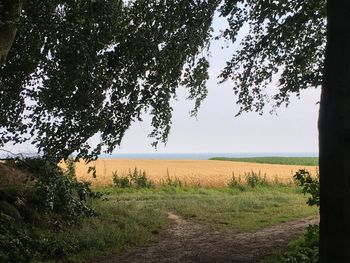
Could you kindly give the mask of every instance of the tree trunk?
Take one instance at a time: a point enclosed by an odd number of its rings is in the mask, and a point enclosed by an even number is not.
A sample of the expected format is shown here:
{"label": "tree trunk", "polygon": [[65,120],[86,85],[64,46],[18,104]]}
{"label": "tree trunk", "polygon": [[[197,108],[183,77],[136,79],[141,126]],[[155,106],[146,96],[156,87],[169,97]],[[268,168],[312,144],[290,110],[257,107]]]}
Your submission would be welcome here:
{"label": "tree trunk", "polygon": [[320,110],[319,125],[320,165],[320,262],[335,263],[350,262],[350,0],[327,0],[327,40],[324,79],[322,90]]}
{"label": "tree trunk", "polygon": [[5,62],[10,49],[14,41],[16,35],[17,29],[17,24],[18,24],[22,8],[23,0],[0,0],[0,65]]}

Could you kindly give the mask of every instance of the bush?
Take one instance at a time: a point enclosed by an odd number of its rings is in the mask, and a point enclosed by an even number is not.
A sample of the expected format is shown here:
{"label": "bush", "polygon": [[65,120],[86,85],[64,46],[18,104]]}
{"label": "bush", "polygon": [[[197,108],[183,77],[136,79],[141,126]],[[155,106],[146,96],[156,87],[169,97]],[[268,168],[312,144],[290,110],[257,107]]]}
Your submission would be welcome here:
{"label": "bush", "polygon": [[266,186],[270,185],[266,178],[266,174],[262,177],[260,171],[258,174],[253,171],[244,174],[245,180],[245,184],[243,184],[241,180],[241,176],[238,177],[238,180],[235,176],[233,172],[231,179],[228,183],[228,187],[233,188],[240,189],[238,190],[242,191],[246,190],[246,187],[255,188],[261,186]]}
{"label": "bush", "polygon": [[[40,158],[32,158],[30,159],[15,159],[7,161],[8,165],[31,174],[34,178],[31,184],[25,185],[11,186],[11,188],[5,188],[0,191],[0,201],[2,208],[0,206],[0,262],[45,262],[51,258],[62,258],[66,256],[76,249],[74,240],[66,242],[66,240],[54,238],[54,232],[65,226],[76,222],[78,217],[92,216],[96,214],[94,210],[87,206],[87,199],[90,197],[96,198],[102,196],[98,193],[91,192],[90,183],[77,181],[75,174],[75,169],[73,160],[67,160],[67,170],[65,171],[58,167],[56,163]],[[16,210],[19,216],[16,215]]]}
{"label": "bush", "polygon": [[128,174],[119,176],[118,175],[117,171],[113,172],[113,182],[116,187],[121,188],[126,188],[130,187],[139,188],[150,188],[154,186],[154,184],[147,178],[146,173],[145,171],[139,170],[135,167],[134,171],[129,170]]}
{"label": "bush", "polygon": [[306,203],[311,206],[315,205],[319,207],[320,203],[319,188],[319,177],[318,173],[316,177],[312,177],[308,171],[303,169],[300,170],[299,171],[298,170],[294,176],[295,183],[296,182],[299,186],[303,187],[303,193],[305,194],[309,194],[311,195]]}
{"label": "bush", "polygon": [[268,263],[319,263],[319,225],[313,225],[309,226],[304,236],[298,239],[290,244],[287,252],[277,255],[270,257],[263,262]]}
{"label": "bush", "polygon": [[139,188],[149,188],[153,187],[153,185],[151,181],[147,179],[146,172],[144,171],[138,171],[136,167],[135,167],[134,171],[131,174],[131,171],[129,171],[129,175],[131,183],[134,187]]}
{"label": "bush", "polygon": [[246,187],[244,185],[241,181],[241,177],[239,176],[237,180],[235,176],[233,172],[232,175],[232,176],[228,184],[228,187],[233,189],[237,189],[241,191],[245,191]]}
{"label": "bush", "polygon": [[36,249],[38,241],[34,239],[28,234],[26,230],[19,225],[13,218],[0,212],[0,248],[1,246],[0,255],[0,262],[30,262],[37,257],[37,253]]}
{"label": "bush", "polygon": [[53,162],[40,158],[29,158],[31,159],[18,160],[13,160],[9,163],[19,169],[30,172],[36,179],[33,196],[31,196],[29,202],[38,209],[42,211],[52,212],[72,217],[83,216],[90,216],[95,215],[94,209],[89,208],[86,204],[87,197],[98,197],[101,195],[92,191],[88,182],[78,182],[75,175],[74,163],[69,164],[66,172],[65,172]]}
{"label": "bush", "polygon": [[246,182],[246,184],[250,187],[254,188],[258,186],[267,186],[268,184],[267,179],[266,181],[266,176],[262,177],[260,172],[260,170],[258,174],[253,171],[250,172],[245,174]]}
{"label": "bush", "polygon": [[113,178],[113,182],[116,187],[121,188],[126,188],[131,187],[131,184],[129,178],[126,176],[118,176],[117,171],[116,171],[112,173]]}
{"label": "bush", "polygon": [[3,208],[0,212],[0,262],[40,262],[45,261],[50,258],[63,258],[76,249],[73,244],[68,244],[63,240],[53,238],[52,232],[58,230],[65,225],[70,225],[75,222],[77,218],[85,216],[91,216],[96,214],[94,210],[88,207],[86,203],[88,197],[100,197],[100,194],[92,192],[87,182],[78,182],[75,176],[74,162],[70,160],[67,161],[67,171],[63,171],[55,163],[44,159],[36,158],[22,160],[16,159],[8,161],[7,164],[20,170],[30,173],[35,177],[34,184],[25,187],[26,192],[19,189],[3,189],[0,193],[0,201],[9,207],[14,209],[18,209],[20,217],[14,216]]}
{"label": "bush", "polygon": [[[319,225],[310,225],[307,230],[303,237],[299,239],[290,245],[287,252],[270,258],[265,263],[281,263],[315,263],[319,262]],[[301,169],[294,174],[294,179],[297,185],[301,186],[304,194],[308,194],[312,195],[308,199],[307,204],[310,206],[315,206],[319,207],[320,202],[319,191],[319,179],[318,175],[313,178],[307,170]]]}
{"label": "bush", "polygon": [[76,245],[72,242],[68,240],[68,245],[66,240],[52,238],[52,234],[48,235],[35,228],[31,225],[19,222],[8,216],[0,212],[0,262],[14,263],[35,262],[46,262],[50,259],[61,259],[68,255],[76,249]]}
{"label": "bush", "polygon": [[285,254],[283,258],[283,262],[294,263],[315,263],[319,262],[319,225],[308,226],[307,232],[304,234],[303,238],[291,245],[291,249]]}

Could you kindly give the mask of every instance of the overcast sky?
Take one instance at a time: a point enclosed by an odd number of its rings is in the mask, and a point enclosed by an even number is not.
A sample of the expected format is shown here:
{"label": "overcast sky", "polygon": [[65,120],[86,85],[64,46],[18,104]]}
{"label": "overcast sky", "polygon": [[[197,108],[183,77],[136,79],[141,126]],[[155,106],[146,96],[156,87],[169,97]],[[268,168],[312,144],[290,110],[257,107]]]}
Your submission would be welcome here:
{"label": "overcast sky", "polygon": [[150,118],[146,116],[143,123],[134,123],[127,133],[120,148],[114,153],[139,153],[158,152],[162,153],[221,152],[232,152],[236,153],[245,152],[318,152],[317,139],[318,141],[317,124],[319,90],[309,90],[302,92],[301,99],[294,99],[288,108],[283,107],[278,110],[276,115],[265,114],[261,116],[255,113],[245,113],[238,117],[233,117],[239,108],[235,104],[235,99],[230,84],[217,85],[212,79],[209,83],[209,90],[208,97],[203,103],[198,115],[197,119],[189,116],[189,112],[194,105],[190,102],[185,100],[186,94],[182,89],[179,93],[178,100],[173,103],[173,121],[172,128],[167,145],[159,145],[157,152],[151,145],[152,139],[146,136],[151,131]]}

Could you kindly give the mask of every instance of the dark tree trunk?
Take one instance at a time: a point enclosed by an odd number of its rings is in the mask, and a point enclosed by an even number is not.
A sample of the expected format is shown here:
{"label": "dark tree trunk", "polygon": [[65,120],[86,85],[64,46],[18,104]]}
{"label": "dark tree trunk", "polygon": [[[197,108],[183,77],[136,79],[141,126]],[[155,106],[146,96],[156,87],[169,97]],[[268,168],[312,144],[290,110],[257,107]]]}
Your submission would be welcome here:
{"label": "dark tree trunk", "polygon": [[325,263],[341,263],[350,262],[350,0],[327,0],[327,39],[324,81],[322,89],[319,124],[320,167],[320,262]]}
{"label": "dark tree trunk", "polygon": [[0,65],[4,63],[14,41],[16,35],[17,29],[17,24],[19,21],[20,15],[21,13],[23,0],[0,0]]}

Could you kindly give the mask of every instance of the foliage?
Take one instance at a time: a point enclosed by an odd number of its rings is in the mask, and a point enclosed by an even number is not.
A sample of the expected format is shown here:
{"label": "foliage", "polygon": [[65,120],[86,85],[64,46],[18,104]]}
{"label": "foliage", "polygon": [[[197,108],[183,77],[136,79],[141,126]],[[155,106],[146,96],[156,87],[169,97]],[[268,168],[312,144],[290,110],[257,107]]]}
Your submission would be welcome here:
{"label": "foliage", "polygon": [[119,188],[126,188],[131,187],[130,181],[128,177],[129,176],[118,176],[118,175],[117,171],[116,171],[112,173],[113,181],[114,185]]}
{"label": "foliage", "polygon": [[74,167],[68,165],[69,168],[66,174],[54,163],[41,158],[31,158],[22,160],[18,159],[10,161],[10,164],[20,169],[30,172],[36,179],[34,194],[31,198],[30,202],[40,210],[44,211],[57,213],[66,216],[91,216],[96,213],[85,204],[88,197],[99,197],[99,193],[95,193],[89,188],[90,184],[86,182],[78,182],[75,176]]}
{"label": "foliage", "polygon": [[73,180],[72,179],[74,180],[76,177],[75,164],[75,160],[74,162],[73,158],[68,158],[65,162],[66,166],[66,170],[64,171],[65,177],[66,175],[69,179]]}
{"label": "foliage", "polygon": [[[16,38],[5,64],[0,65],[0,146],[7,142],[21,142],[29,140],[45,155],[60,160],[65,159],[76,150],[78,158],[83,157],[87,159],[96,158],[101,151],[111,152],[120,143],[125,132],[134,121],[140,120],[140,115],[146,111],[153,115],[152,124],[154,128],[150,135],[157,141],[166,141],[169,132],[172,110],[169,103],[180,84],[189,89],[189,98],[195,100],[195,112],[206,95],[205,83],[208,78],[207,70],[209,66],[206,56],[211,32],[211,22],[219,0],[194,1],[183,0],[167,1],[124,1],[112,0],[102,1],[50,0],[44,1],[35,0],[24,2]],[[101,135],[101,143],[94,147],[89,146],[87,140],[97,133]]]}
{"label": "foliage", "polygon": [[211,160],[232,161],[239,162],[246,162],[259,163],[274,164],[293,165],[314,166],[318,166],[318,157],[258,157],[238,158],[216,157],[212,158],[209,159]]}
{"label": "foliage", "polygon": [[[170,127],[172,109],[168,101],[175,96],[177,88],[182,85],[189,89],[189,98],[195,100],[194,114],[207,93],[205,85],[208,75],[207,51],[213,38],[211,26],[215,12],[226,18],[229,25],[218,38],[223,38],[235,42],[241,41],[240,46],[221,73],[222,82],[228,79],[234,80],[233,90],[238,96],[237,102],[241,107],[240,112],[255,110],[261,113],[268,97],[264,90],[275,76],[279,76],[279,90],[273,97],[277,105],[288,101],[289,92],[298,94],[301,89],[319,86],[322,78],[325,43],[325,1],[283,1],[222,0],[190,1],[186,0],[166,1],[120,1],[116,0],[98,1],[53,0],[43,1],[25,1],[18,26],[17,36],[6,63],[0,66],[0,146],[9,141],[20,142],[30,139],[40,152],[57,159],[66,158],[74,151],[78,152],[77,158],[82,157],[89,159],[96,158],[101,151],[111,152],[121,141],[127,128],[146,111],[151,112],[154,130],[150,134],[156,141],[166,141]],[[86,141],[97,133],[101,135],[101,143],[93,148]],[[243,41],[237,36],[238,32],[243,32]]]}
{"label": "foliage", "polygon": [[[240,43],[240,47],[236,50],[221,74],[222,82],[229,79],[233,81],[234,93],[238,95],[237,103],[241,106],[238,114],[244,111],[255,111],[262,113],[264,106],[270,99],[265,90],[276,76],[278,80],[278,91],[272,98],[276,106],[289,102],[289,94],[294,93],[298,95],[300,90],[312,87],[319,87],[322,82],[323,65],[325,53],[326,33],[326,22],[325,1],[304,1],[300,0],[294,1],[265,1],[243,0],[232,1],[226,0],[224,4],[220,9],[222,15],[228,18],[229,27],[222,34],[227,40]],[[246,32],[242,40],[238,33]]]}
{"label": "foliage", "polygon": [[[303,239],[292,246],[283,256],[283,262],[299,263],[300,262],[311,263],[315,263],[319,262],[319,225],[315,225],[313,226],[309,226],[305,234]],[[320,207],[319,182],[319,177],[312,177],[307,170],[301,169],[294,176],[295,181],[297,182],[299,186],[303,187],[303,193],[312,195],[308,198],[307,205]]]}
{"label": "foliage", "polygon": [[319,263],[319,225],[310,225],[307,229],[306,233],[300,238],[290,244],[287,251],[284,253],[276,254],[264,260],[264,263]]}
{"label": "foliage", "polygon": [[[303,237],[290,244],[288,248],[287,252],[279,254],[274,255],[266,260],[266,263],[272,263],[276,262],[287,263],[315,263],[319,262],[319,225],[310,225],[307,230]],[[297,184],[302,187],[302,191],[304,194],[309,194],[312,196],[308,198],[307,203],[310,206],[315,206],[319,207],[320,203],[319,190],[319,180],[318,176],[313,178],[307,170],[301,169],[293,176]]]}
{"label": "foliage", "polygon": [[239,189],[240,191],[244,191],[248,188],[253,188],[271,186],[271,185],[276,186],[287,186],[290,184],[288,183],[283,183],[279,182],[278,178],[275,178],[274,181],[270,182],[267,180],[266,175],[262,176],[260,171],[257,173],[253,171],[246,173],[243,176],[245,180],[246,181],[242,181],[241,176],[240,174],[237,179],[233,172],[231,179],[230,179],[228,183],[228,188]]}
{"label": "foliage", "polygon": [[303,187],[303,193],[305,194],[309,194],[312,196],[308,198],[307,204],[311,206],[315,205],[319,207],[320,205],[319,184],[319,177],[312,177],[308,171],[303,169],[302,169],[297,172],[294,176],[295,181],[299,184],[299,186]]}
{"label": "foliage", "polygon": [[[22,262],[41,262],[45,259],[53,259],[51,258],[59,259],[65,257],[75,249],[73,243],[60,240],[43,232],[47,223],[42,219],[36,224],[29,224],[25,222],[17,221],[10,217],[0,212],[0,247],[2,248],[0,252],[0,261],[3,262],[15,263]],[[53,234],[57,234],[57,229],[48,229]],[[62,228],[67,227],[61,222],[60,222]]]}
{"label": "foliage", "polygon": [[0,211],[0,248],[1,246],[0,255],[0,262],[29,262],[35,257],[35,253],[34,249],[37,244],[28,234],[25,230],[16,224],[15,220],[9,216],[4,214]]}
{"label": "foliage", "polygon": [[150,188],[154,186],[152,182],[147,178],[146,173],[145,171],[139,170],[135,167],[134,171],[129,170],[128,174],[120,176],[119,177],[117,171],[113,172],[113,182],[116,187],[121,188],[126,188],[130,187],[139,188]]}
{"label": "foliage", "polygon": [[228,184],[228,187],[231,188],[235,188],[241,190],[239,191],[244,191],[246,188],[242,182],[241,180],[241,176],[238,177],[238,180],[235,176],[234,173],[233,173],[231,178]]}
{"label": "foliage", "polygon": [[0,211],[0,244],[1,248],[0,257],[1,262],[38,262],[44,259],[56,258],[56,259],[64,257],[77,249],[74,240],[57,239],[54,235],[61,229],[71,225],[78,226],[78,218],[89,217],[97,214],[94,210],[87,205],[87,198],[93,198],[100,197],[101,194],[93,192],[89,187],[89,184],[85,182],[78,182],[75,176],[74,161],[67,161],[67,171],[63,171],[54,163],[44,159],[38,158],[31,159],[18,159],[10,160],[7,164],[29,173],[33,174],[35,182],[34,186],[26,187],[24,192],[20,189],[3,189],[4,194],[9,197],[6,199],[16,200],[12,205],[17,208],[20,213],[20,218],[11,216]]}
{"label": "foliage", "polygon": [[237,189],[241,191],[244,191],[250,188],[254,188],[263,187],[273,186],[278,187],[278,186],[285,187],[289,186],[294,183],[292,181],[288,182],[282,182],[278,179],[277,175],[272,181],[268,181],[266,175],[262,176],[260,171],[257,173],[253,171],[243,174],[244,180],[240,179],[243,177],[239,174],[238,179],[232,172],[232,176],[227,185],[228,187],[233,189]]}
{"label": "foliage", "polygon": [[147,178],[146,173],[145,171],[137,170],[136,166],[134,170],[131,174],[131,172],[129,169],[129,175],[131,183],[134,187],[139,188],[149,188],[153,186],[152,182]]}
{"label": "foliage", "polygon": [[261,175],[260,170],[259,173],[254,173],[256,172],[252,171],[248,173],[245,173],[246,184],[250,187],[254,188],[258,186],[264,186],[268,185],[267,178],[266,180],[266,175],[262,176]]}

